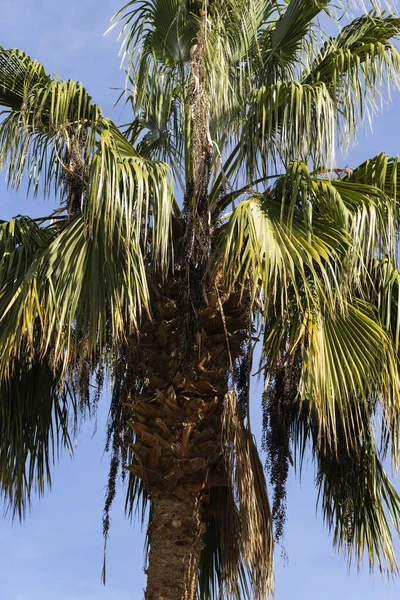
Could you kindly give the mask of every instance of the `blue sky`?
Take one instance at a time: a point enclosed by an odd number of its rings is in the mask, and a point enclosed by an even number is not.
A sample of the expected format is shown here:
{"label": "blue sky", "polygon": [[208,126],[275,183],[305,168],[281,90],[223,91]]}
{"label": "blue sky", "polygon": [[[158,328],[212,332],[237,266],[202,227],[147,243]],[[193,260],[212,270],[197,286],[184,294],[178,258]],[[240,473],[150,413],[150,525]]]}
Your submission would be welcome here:
{"label": "blue sky", "polygon": [[[108,581],[105,589],[100,583],[103,554],[101,520],[109,457],[103,455],[108,396],[104,393],[98,417],[97,433],[93,435],[94,423],[86,423],[77,437],[74,460],[64,455],[54,473],[52,490],[41,500],[34,500],[31,513],[22,525],[6,516],[0,523],[0,599],[5,600],[135,600],[142,598],[145,581],[143,570],[143,536],[138,525],[132,527],[123,515],[123,492],[119,494],[113,510],[111,536],[108,549]],[[116,95],[110,88],[124,86],[124,76],[119,67],[118,47],[115,34],[103,37],[109,18],[121,5],[121,0],[70,0],[66,2],[50,0],[2,0],[0,15],[0,46],[19,47],[44,64],[48,72],[83,81],[84,85],[106,112],[110,114]],[[316,496],[313,482],[314,470],[310,466],[304,470],[301,486],[292,473],[288,489],[288,517],[284,545],[289,559],[283,562],[278,551],[276,559],[276,600],[335,600],[339,598],[357,600],[399,599],[399,585],[383,583],[378,574],[373,580],[365,569],[358,574],[355,569],[348,575],[344,558],[336,555],[329,537],[315,511]],[[400,154],[400,98],[395,97],[393,104],[375,122],[373,134],[360,134],[360,145],[352,149],[339,166],[356,165],[379,151],[384,151],[391,155]],[[7,191],[2,178],[0,184],[0,218],[4,219],[19,213],[37,215],[44,213],[42,203]],[[255,407],[252,421],[258,433],[260,429],[259,390],[254,390],[253,397]],[[119,121],[120,108],[113,113],[114,120]]]}

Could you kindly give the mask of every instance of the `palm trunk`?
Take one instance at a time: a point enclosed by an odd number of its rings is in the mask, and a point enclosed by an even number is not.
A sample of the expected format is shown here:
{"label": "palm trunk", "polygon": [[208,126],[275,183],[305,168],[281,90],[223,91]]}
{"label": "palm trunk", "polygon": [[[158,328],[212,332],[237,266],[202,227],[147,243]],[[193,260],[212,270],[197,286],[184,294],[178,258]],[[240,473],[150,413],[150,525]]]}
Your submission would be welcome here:
{"label": "palm trunk", "polygon": [[148,531],[150,546],[146,600],[194,600],[196,596],[198,565],[202,544],[202,531],[200,499],[194,494],[183,492],[175,494],[167,494],[156,491],[151,495],[152,503],[152,512],[151,521]]}
{"label": "palm trunk", "polygon": [[[139,354],[147,386],[139,395],[134,395],[130,408],[136,420],[131,425],[137,439],[132,447],[137,460],[128,468],[142,480],[151,500],[152,512],[148,533],[150,546],[146,600],[195,600],[198,581],[198,566],[203,543],[202,507],[213,484],[224,485],[226,476],[221,455],[222,406],[227,389],[227,377],[230,361],[240,355],[246,320],[240,294],[234,294],[229,298],[217,291],[216,284],[208,281],[205,267],[211,247],[212,227],[210,222],[208,190],[212,148],[208,126],[208,105],[205,80],[206,38],[207,17],[203,11],[197,42],[191,50],[191,78],[189,102],[191,119],[191,176],[187,184],[185,199],[185,230],[175,276],[151,287],[153,321],[143,324]],[[234,332],[235,336],[228,345],[228,336]]]}
{"label": "palm trunk", "polygon": [[226,334],[230,337],[230,353],[233,361],[241,355],[241,342],[246,335],[246,314],[240,300],[240,293],[223,296],[226,333],[215,293],[208,293],[208,305],[198,312],[198,322],[200,331],[192,345],[184,372],[179,357],[181,340],[180,317],[177,300],[179,289],[179,280],[173,278],[152,287],[152,312],[156,318],[142,325],[142,333],[135,351],[131,356],[132,364],[126,368],[133,370],[139,365],[146,379],[146,387],[138,393],[133,389],[125,406],[130,414],[129,426],[136,436],[130,447],[135,458],[127,468],[136,478],[140,478],[151,501],[151,520],[148,530],[150,548],[146,600],[194,600],[198,581],[198,564],[203,545],[203,513],[209,502],[212,487],[226,485],[226,474],[222,453],[222,417],[224,398],[228,389],[227,376],[230,362]]}
{"label": "palm trunk", "polygon": [[[200,331],[193,342],[184,372],[179,358],[181,343],[180,313],[178,301],[180,279],[171,277],[167,281],[154,283],[151,287],[153,320],[142,323],[140,339],[132,338],[132,349],[125,352],[124,390],[127,395],[123,400],[129,427],[134,433],[133,443],[129,446],[132,453],[127,467],[136,482],[140,479],[151,501],[151,520],[148,531],[150,546],[146,600],[194,600],[198,577],[198,562],[202,547],[203,517],[210,500],[210,491],[213,487],[226,485],[226,475],[222,453],[222,417],[224,398],[228,388],[227,376],[230,359],[226,341],[229,336],[230,355],[234,361],[241,355],[241,342],[246,337],[247,317],[239,293],[233,294],[228,298],[221,292],[226,329],[219,309],[216,291],[212,289],[207,296],[208,305],[198,312],[198,326]],[[139,369],[146,382],[144,387],[137,391],[135,373]]]}

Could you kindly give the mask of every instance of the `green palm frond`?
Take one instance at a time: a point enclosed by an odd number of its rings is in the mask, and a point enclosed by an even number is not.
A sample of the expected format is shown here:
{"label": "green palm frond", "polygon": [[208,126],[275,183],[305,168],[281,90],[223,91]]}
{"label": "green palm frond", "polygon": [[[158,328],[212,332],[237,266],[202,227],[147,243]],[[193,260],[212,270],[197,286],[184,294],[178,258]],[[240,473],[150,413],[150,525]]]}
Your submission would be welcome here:
{"label": "green palm frond", "polygon": [[247,155],[248,168],[250,173],[257,169],[258,163],[261,159],[266,166],[276,161],[287,165],[291,158],[295,156],[307,161],[310,159],[332,161],[336,142],[337,113],[331,96],[325,84],[304,84],[298,81],[279,81],[267,86],[262,86],[253,92],[250,102],[249,117],[245,127],[245,142],[248,154]]}
{"label": "green palm frond", "polygon": [[150,81],[147,91],[143,96],[142,103],[136,106],[133,94],[128,95],[127,102],[131,103],[133,111],[137,116],[127,129],[125,134],[129,141],[133,144],[140,155],[149,159],[155,159],[168,162],[173,169],[174,175],[179,181],[183,189],[184,185],[182,177],[185,157],[184,132],[185,116],[182,112],[182,89],[179,83],[163,74],[159,74],[155,81]]}
{"label": "green palm frond", "polygon": [[370,298],[376,304],[381,321],[383,325],[392,337],[396,351],[399,352],[400,322],[400,273],[396,264],[388,258],[385,258],[380,260],[376,260],[371,272],[371,283]]}
{"label": "green palm frond", "polygon": [[54,191],[57,195],[65,189],[65,172],[71,169],[73,161],[79,160],[83,168],[87,164],[96,144],[97,128],[102,115],[101,111],[80,83],[53,78],[45,73],[43,66],[19,50],[9,50],[0,48],[0,105],[6,107],[0,126],[0,164],[8,163],[8,181],[13,187],[18,188],[24,176],[28,176],[28,184],[36,193],[42,177],[43,193],[48,194]]}
{"label": "green palm frond", "polygon": [[333,533],[334,544],[338,550],[344,551],[348,558],[349,566],[354,558],[360,567],[366,554],[371,571],[377,565],[381,573],[392,575],[398,573],[398,568],[392,530],[398,531],[400,519],[400,498],[384,469],[376,451],[373,439],[367,439],[360,446],[357,452],[348,452],[344,449],[337,454],[330,452],[318,452],[318,465],[317,483],[319,488],[318,499],[329,530]]}
{"label": "green palm frond", "polygon": [[389,259],[396,264],[397,260],[398,230],[400,221],[398,192],[400,180],[400,171],[398,167],[398,157],[389,158],[386,154],[382,153],[366,161],[361,165],[348,173],[343,179],[343,183],[352,182],[366,186],[372,186],[383,193],[379,194],[368,192],[368,196],[372,202],[371,207],[375,211],[377,228],[374,223],[368,221],[368,228],[372,236],[378,241],[378,245],[376,254],[378,258],[384,257]]}
{"label": "green palm frond", "polygon": [[[357,447],[359,439],[365,432],[365,414],[374,415],[379,406],[384,445],[391,448],[393,463],[397,465],[398,453],[399,369],[396,352],[391,337],[382,326],[377,310],[372,306],[359,300],[349,305],[344,313],[333,314],[326,311],[316,310],[303,317],[296,308],[296,302],[292,301],[279,316],[272,317],[266,328],[262,354],[262,360],[265,365],[268,386],[282,366],[291,371],[295,362],[301,357],[301,367],[297,386],[298,404],[294,421],[303,413],[306,419],[315,418],[315,444],[334,452],[340,435],[348,451]],[[308,425],[298,427],[296,446],[300,444],[302,457],[308,433]]]}
{"label": "green palm frond", "polygon": [[50,228],[40,228],[39,225],[28,217],[19,216],[7,221],[0,221],[0,288],[8,280],[14,281],[18,278],[19,274],[29,260],[31,260],[37,250],[47,244],[52,233]]}
{"label": "green palm frond", "polygon": [[318,83],[326,85],[335,107],[343,144],[346,147],[350,139],[355,137],[357,128],[363,119],[370,123],[372,115],[382,107],[385,95],[390,98],[391,88],[398,84],[398,75],[400,63],[400,55],[394,42],[400,31],[400,21],[397,16],[371,13],[355,19],[350,25],[344,27],[337,37],[326,42],[305,76],[304,83]]}
{"label": "green palm frond", "polygon": [[[86,211],[94,221],[99,218],[99,210],[109,221],[109,228],[113,230],[118,214],[124,219],[128,238],[133,234],[130,229],[132,221],[131,216],[136,212],[137,222],[153,220],[153,235],[161,236],[164,231],[167,238],[154,240],[162,263],[166,264],[172,196],[172,186],[166,165],[144,159],[134,149],[113,123],[103,117],[99,108],[93,103],[81,84],[50,78],[44,71],[43,67],[21,52],[4,50],[0,56],[0,85],[3,91],[3,101],[6,105],[13,98],[12,110],[0,124],[1,163],[8,162],[9,183],[17,189],[24,176],[28,176],[28,188],[32,185],[37,193],[42,172],[44,192],[49,194],[54,188],[58,194],[62,189],[62,200],[66,200],[65,195],[77,192],[85,198],[76,198],[78,209],[86,202],[90,202],[90,208],[86,207]],[[138,244],[141,227],[137,228],[135,235]],[[69,210],[74,201],[70,197]]]}
{"label": "green palm frond", "polygon": [[306,36],[311,32],[315,18],[329,6],[329,0],[293,0],[287,4],[286,9],[273,25],[261,31],[261,38],[260,43],[263,59],[263,68],[260,73],[262,79],[265,83],[271,76],[275,82],[276,77],[292,75],[298,70],[304,55],[304,51],[310,43],[312,49],[312,36]]}
{"label": "green palm frond", "polygon": [[[144,252],[150,242],[154,260],[165,270],[171,259],[171,227],[172,209],[178,209],[173,195],[170,171],[164,163],[143,159],[112,122],[103,119],[98,151],[92,159],[90,178],[91,182],[88,200],[84,210],[91,228],[96,226],[100,218],[104,220],[106,233],[112,237],[116,231],[121,231],[123,237],[131,244],[131,237]],[[151,239],[147,239],[150,232]]]}
{"label": "green palm frond", "polygon": [[22,518],[29,504],[33,493],[43,494],[47,485],[51,484],[51,467],[58,457],[60,451],[63,447],[71,454],[73,449],[69,431],[73,431],[77,413],[77,405],[73,394],[68,387],[59,388],[59,373],[53,371],[47,358],[42,356],[36,351],[32,359],[25,357],[21,350],[21,358],[15,359],[10,367],[8,376],[2,379],[0,386],[0,496],[14,513]]}
{"label": "green palm frond", "polygon": [[252,282],[252,296],[267,307],[269,302],[276,303],[283,308],[287,303],[288,293],[293,293],[298,301],[299,311],[314,304],[318,288],[328,300],[336,286],[335,277],[335,263],[341,250],[347,245],[347,238],[343,230],[333,228],[327,223],[320,220],[315,222],[313,229],[308,228],[301,215],[290,215],[286,210],[282,213],[282,204],[268,195],[255,194],[250,199],[242,201],[233,212],[222,229],[220,244],[220,260],[217,264],[217,269],[221,264],[223,275],[230,290],[237,284],[244,287],[249,278]]}
{"label": "green palm frond", "polygon": [[388,157],[385,153],[381,153],[373,158],[366,161],[351,172],[346,179],[356,182],[374,186],[383,191],[394,200],[398,201],[398,195],[400,188],[400,170],[398,167],[399,157]]}
{"label": "green palm frond", "polygon": [[213,120],[225,115],[227,111],[231,111],[241,107],[247,96],[253,80],[253,73],[251,56],[258,53],[258,31],[264,24],[274,7],[262,0],[224,0],[220,2],[210,2],[207,11],[207,48],[206,65],[210,110]]}
{"label": "green palm frond", "polygon": [[315,192],[315,204],[319,214],[329,215],[338,226],[348,231],[351,241],[348,258],[352,260],[358,277],[357,271],[360,270],[360,276],[368,276],[367,270],[378,256],[389,256],[395,258],[397,250],[397,231],[399,219],[399,206],[397,201],[373,186],[337,179],[329,180],[320,179],[312,181]]}
{"label": "green palm frond", "polygon": [[112,27],[122,25],[120,36],[124,52],[129,54],[130,66],[133,67],[133,61],[137,53],[143,51],[144,58],[152,49],[156,59],[166,63],[186,62],[190,59],[190,49],[197,32],[197,18],[191,11],[189,6],[177,0],[166,0],[162,2],[158,0],[140,1],[132,0],[119,10],[112,19]]}
{"label": "green palm frond", "polygon": [[149,114],[154,96],[159,88],[159,79],[160,75],[174,86],[181,87],[182,94],[180,99],[184,106],[186,101],[188,74],[187,65],[190,60],[190,50],[196,37],[198,29],[198,17],[193,14],[185,4],[176,0],[161,0],[140,1],[129,1],[120,11],[113,16],[111,28],[121,26],[120,37],[122,41],[123,61],[127,66],[128,73],[127,84],[130,94],[130,98],[135,111],[143,114],[145,119]]}
{"label": "green palm frond", "polygon": [[337,169],[331,173],[322,169],[311,173],[305,164],[299,161],[294,161],[289,165],[286,174],[276,179],[274,190],[275,195],[289,215],[296,214],[302,219],[309,230],[317,231],[321,217],[340,232],[345,231],[349,241],[346,257],[342,253],[340,270],[356,280],[360,277],[362,271],[368,276],[368,269],[377,257],[388,256],[395,260],[397,244],[397,232],[399,220],[399,204],[396,198],[375,186],[360,179],[355,182],[352,175],[347,175],[350,169]]}
{"label": "green palm frond", "polygon": [[[338,425],[343,430],[346,441],[351,448],[363,428],[362,411],[367,410],[372,397],[381,403],[383,418],[389,430],[396,427],[396,418],[399,408],[399,376],[398,365],[390,338],[376,319],[372,307],[360,301],[353,305],[349,306],[347,314],[342,316],[316,315],[303,324],[304,331],[300,332],[303,347],[307,347],[299,393],[301,397],[307,399],[316,407],[321,436],[324,443],[335,447]],[[396,439],[398,433],[394,432],[393,458],[396,462],[398,453]]]}
{"label": "green palm frond", "polygon": [[[306,81],[323,81],[334,89],[339,82],[336,78],[339,73],[349,75],[349,82],[358,80],[359,69],[371,68],[370,62],[377,58],[382,59],[384,65],[395,67],[398,53],[392,41],[399,35],[400,20],[396,15],[386,14],[370,13],[357,18],[348,25],[344,26],[336,37],[332,37],[327,40],[310,66],[310,71],[307,75]],[[375,75],[383,75],[382,71],[376,70]],[[387,55],[383,54],[384,49],[388,51]],[[365,83],[369,83],[368,79]]]}
{"label": "green palm frond", "polygon": [[[101,219],[96,229],[90,232],[83,217],[79,215],[60,225],[59,230],[48,242],[22,263],[19,272],[5,281],[0,292],[1,317],[0,354],[0,369],[3,374],[9,370],[9,362],[13,356],[18,357],[27,339],[32,348],[38,345],[44,353],[50,351],[53,364],[62,366],[65,374],[71,364],[78,358],[91,364],[108,344],[112,345],[137,326],[142,312],[148,305],[148,295],[143,256],[133,240],[121,245],[121,237],[115,232],[113,239],[109,240]],[[39,321],[41,325],[41,340],[34,343],[35,333],[33,325]]]}
{"label": "green palm frond", "polygon": [[[244,127],[248,166],[250,172],[264,162],[280,160],[285,166],[294,157],[301,158],[306,162],[311,159],[317,164],[332,166],[338,143],[346,150],[351,140],[355,138],[358,127],[363,120],[370,121],[371,117],[382,105],[385,95],[390,98],[391,88],[398,83],[399,54],[394,42],[399,32],[399,20],[396,16],[370,14],[355,20],[319,49],[316,39],[306,35],[300,42],[295,36],[293,50],[298,46],[303,49],[301,55],[296,57],[297,72],[291,72],[289,59],[289,73],[282,76],[285,66],[283,58],[280,72],[273,76],[273,71],[267,70],[270,79],[266,84],[261,78],[256,85],[256,90],[251,92],[248,114]],[[269,39],[265,33],[265,54],[272,53],[272,47],[268,50]],[[300,10],[304,3],[291,2],[287,11],[293,6]],[[309,2],[307,6],[316,8],[328,3]],[[303,32],[300,19],[299,35]]]}

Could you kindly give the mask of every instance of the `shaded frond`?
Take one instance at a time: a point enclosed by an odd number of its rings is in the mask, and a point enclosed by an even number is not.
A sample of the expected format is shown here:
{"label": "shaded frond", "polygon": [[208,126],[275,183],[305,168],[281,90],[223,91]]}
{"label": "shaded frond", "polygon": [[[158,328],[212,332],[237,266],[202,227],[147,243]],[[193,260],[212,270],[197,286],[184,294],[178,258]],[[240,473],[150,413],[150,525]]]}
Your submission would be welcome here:
{"label": "shaded frond", "polygon": [[[256,446],[250,430],[244,428],[237,401],[236,395],[232,390],[225,395],[223,419],[223,433],[224,454],[228,477],[232,482],[239,513],[241,535],[239,541],[241,559],[239,566],[242,562],[248,572],[249,584],[252,590],[252,597],[256,599],[263,599],[271,593],[273,585],[273,544],[272,521],[264,474]],[[225,584],[230,592],[228,584],[237,582],[240,571],[232,564],[231,571],[227,573]]]}
{"label": "shaded frond", "polygon": [[59,388],[59,373],[54,373],[46,357],[40,356],[38,351],[31,359],[21,353],[21,358],[13,361],[8,376],[1,381],[0,390],[0,495],[13,513],[22,518],[29,505],[33,493],[43,494],[47,485],[51,484],[51,468],[63,447],[72,453],[72,444],[69,432],[74,426],[76,415],[76,403],[73,395],[68,387]]}
{"label": "shaded frond", "polygon": [[215,487],[210,489],[210,501],[205,507],[205,516],[206,530],[203,537],[204,547],[201,554],[199,569],[199,584],[198,597],[202,600],[212,600],[223,590],[227,597],[239,599],[244,598],[251,600],[251,589],[249,585],[247,569],[241,558],[240,540],[241,532],[239,511],[235,501],[231,487],[227,485],[223,487]]}
{"label": "shaded frond", "polygon": [[[391,338],[382,326],[377,310],[371,305],[359,300],[347,305],[346,311],[334,314],[323,309],[315,310],[302,318],[296,309],[296,303],[293,298],[281,315],[271,319],[265,332],[262,359],[265,365],[268,388],[282,368],[293,374],[295,370],[300,368],[296,393],[292,394],[293,414],[297,414],[294,421],[315,418],[315,443],[324,450],[334,452],[340,435],[348,452],[358,447],[359,437],[365,434],[365,414],[372,415],[380,408],[382,433],[386,448],[391,447],[393,463],[397,466],[398,456],[398,413],[400,405],[398,361]],[[298,428],[300,447],[303,455],[309,425],[304,429],[303,425]]]}
{"label": "shaded frond", "polygon": [[38,249],[46,245],[52,234],[51,228],[40,228],[38,224],[28,217],[23,216],[19,216],[7,221],[0,221],[0,288],[8,280],[15,282],[24,268],[28,261],[32,259]]}
{"label": "shaded frond", "polygon": [[333,534],[334,544],[338,550],[343,550],[348,557],[349,566],[354,558],[360,567],[365,554],[371,571],[376,565],[380,571],[389,575],[398,574],[398,568],[392,530],[398,531],[400,519],[400,498],[384,469],[376,451],[373,439],[368,439],[361,443],[358,451],[346,452],[345,448],[337,454],[330,452],[319,452],[317,457],[318,463],[317,483],[319,488],[318,498],[324,517],[329,529]]}
{"label": "shaded frond", "polygon": [[400,321],[400,273],[397,266],[388,257],[380,260],[376,260],[371,271],[371,285],[370,296],[371,300],[377,307],[380,318],[383,325],[391,336],[397,353],[399,351]]}

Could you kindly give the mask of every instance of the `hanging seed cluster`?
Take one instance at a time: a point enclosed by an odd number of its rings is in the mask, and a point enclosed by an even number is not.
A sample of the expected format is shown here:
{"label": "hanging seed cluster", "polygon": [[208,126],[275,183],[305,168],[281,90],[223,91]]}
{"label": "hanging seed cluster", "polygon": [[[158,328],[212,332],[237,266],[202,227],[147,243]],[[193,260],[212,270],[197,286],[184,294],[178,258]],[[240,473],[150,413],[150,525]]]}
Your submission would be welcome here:
{"label": "hanging seed cluster", "polygon": [[281,541],[284,531],[284,527],[286,520],[286,486],[289,469],[290,458],[291,424],[293,413],[295,409],[300,371],[300,361],[288,367],[282,366],[278,368],[270,379],[263,396],[263,435],[262,448],[267,454],[266,466],[273,489],[273,500],[272,513],[275,529],[275,538],[277,542]]}
{"label": "hanging seed cluster", "polygon": [[129,445],[133,440],[131,430],[128,426],[129,412],[126,406],[130,399],[132,394],[138,394],[143,390],[144,379],[141,373],[137,346],[138,346],[137,336],[128,336],[127,341],[120,346],[119,353],[115,360],[112,377],[113,389],[109,415],[107,425],[107,434],[105,451],[110,453],[110,465],[105,503],[103,515],[103,535],[107,541],[110,525],[110,511],[115,498],[117,481],[119,474],[125,479],[126,472],[122,467],[128,463],[129,457]]}

